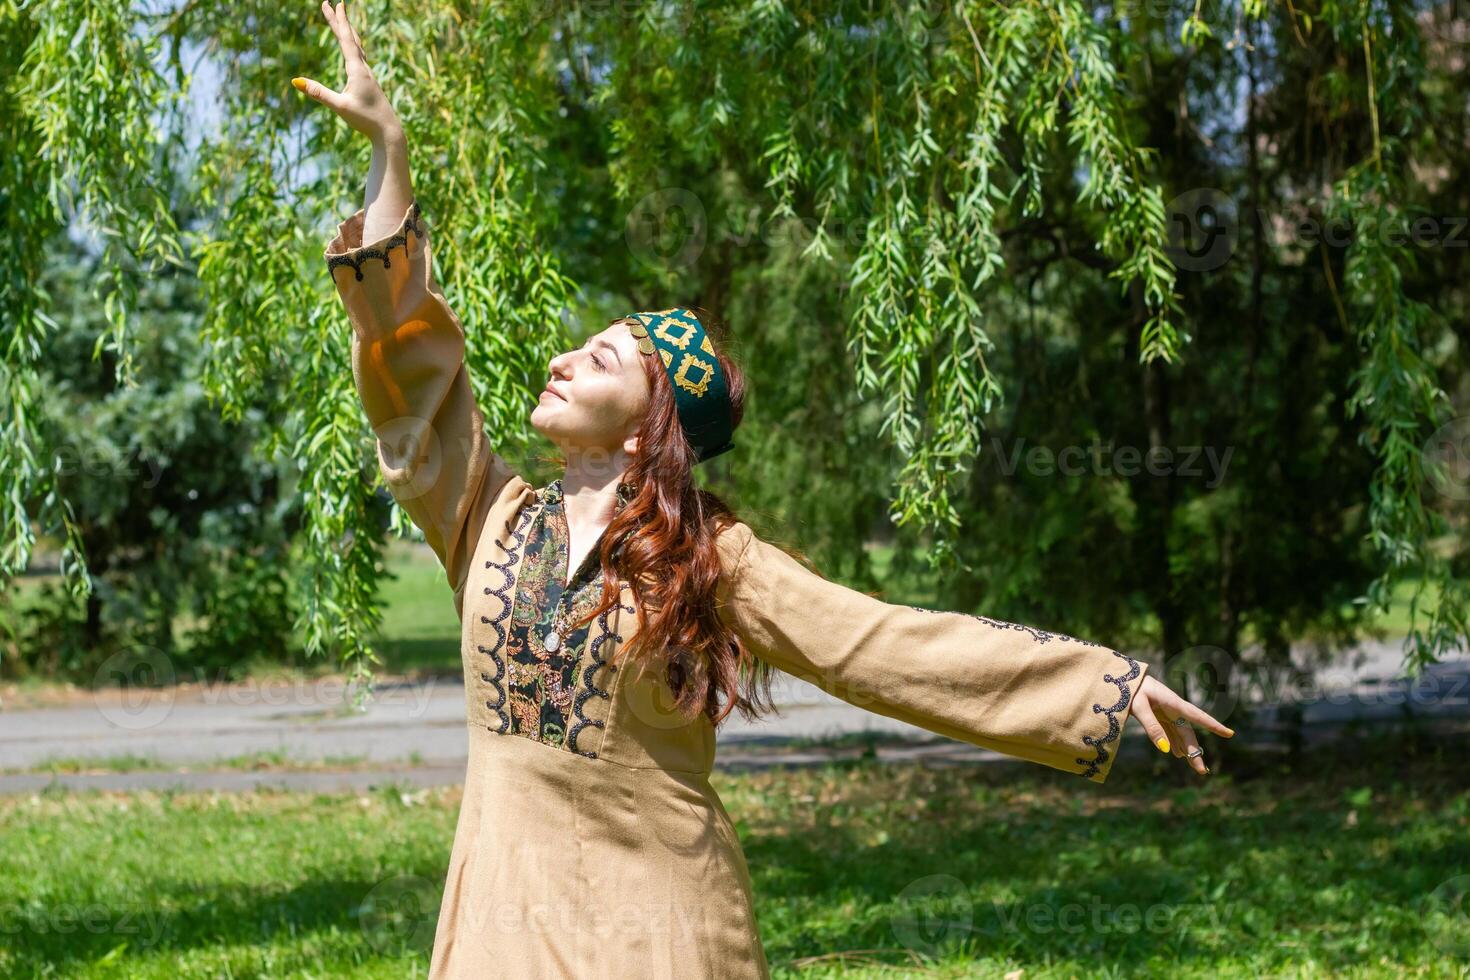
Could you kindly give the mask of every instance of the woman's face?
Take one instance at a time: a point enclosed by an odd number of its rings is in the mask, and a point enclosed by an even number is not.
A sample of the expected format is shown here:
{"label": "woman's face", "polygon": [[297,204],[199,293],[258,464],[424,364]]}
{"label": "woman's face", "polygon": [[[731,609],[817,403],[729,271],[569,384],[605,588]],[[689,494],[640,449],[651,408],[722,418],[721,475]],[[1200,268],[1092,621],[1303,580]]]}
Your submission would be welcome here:
{"label": "woman's face", "polygon": [[631,453],[637,446],[628,442],[635,435],[648,408],[651,392],[636,341],[626,323],[615,323],[589,338],[583,346],[553,358],[549,363],[549,380],[530,416],[532,425],[570,457],[571,451],[604,450],[612,454],[622,449]]}

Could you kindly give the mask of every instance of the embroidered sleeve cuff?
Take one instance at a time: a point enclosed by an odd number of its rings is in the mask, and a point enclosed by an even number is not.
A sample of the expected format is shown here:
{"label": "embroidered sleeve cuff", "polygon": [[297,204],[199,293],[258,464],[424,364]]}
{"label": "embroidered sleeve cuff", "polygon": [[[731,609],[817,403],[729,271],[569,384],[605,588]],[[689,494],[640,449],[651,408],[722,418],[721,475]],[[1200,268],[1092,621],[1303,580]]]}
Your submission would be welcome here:
{"label": "embroidered sleeve cuff", "polygon": [[1097,717],[1093,723],[1097,729],[1095,733],[1083,736],[1084,749],[1075,760],[1081,768],[1079,774],[1097,783],[1104,783],[1116,758],[1125,723],[1133,708],[1136,693],[1146,675],[1149,665],[1117,651],[1112,651],[1117,668],[1103,673],[1100,679],[1100,699],[1092,704],[1092,711]]}
{"label": "embroidered sleeve cuff", "polygon": [[372,263],[381,263],[383,268],[391,268],[393,257],[400,248],[405,256],[410,256],[424,244],[426,233],[419,203],[415,199],[410,204],[398,226],[394,231],[368,243],[362,242],[365,208],[361,208],[339,225],[337,234],[323,252],[330,273],[335,277],[337,267],[347,266],[354,271],[356,281],[364,280],[364,267]]}

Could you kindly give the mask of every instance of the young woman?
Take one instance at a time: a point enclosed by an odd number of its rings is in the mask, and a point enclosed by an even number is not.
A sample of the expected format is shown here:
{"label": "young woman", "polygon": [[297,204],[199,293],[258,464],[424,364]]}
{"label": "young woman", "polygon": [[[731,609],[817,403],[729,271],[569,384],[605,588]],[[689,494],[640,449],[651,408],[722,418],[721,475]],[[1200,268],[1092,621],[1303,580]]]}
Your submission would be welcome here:
{"label": "young woman", "polygon": [[710,784],[717,724],[734,708],[753,715],[774,668],[799,676],[854,704],[941,734],[1103,782],[1111,769],[1124,723],[1133,714],[1157,744],[1206,772],[1191,721],[1228,737],[1230,730],[1147,674],[1148,665],[1098,643],[990,618],[888,603],[830,581],[754,533],[715,496],[694,486],[692,466],[733,448],[745,383],[696,312],[678,307],[616,318],[580,347],[555,357],[529,421],[566,459],[562,478],[535,488],[495,454],[465,372],[463,331],[434,278],[426,219],[411,190],[403,129],[375,80],[344,10],[322,4],[346,60],[347,87],[339,93],[302,78],[293,83],[373,141],[365,207],[340,224],[323,257],[351,321],[354,380],[375,433],[383,478],[443,563],[461,622],[469,749],[464,790],[430,965],[430,977],[767,977],[747,866],[729,816]]}

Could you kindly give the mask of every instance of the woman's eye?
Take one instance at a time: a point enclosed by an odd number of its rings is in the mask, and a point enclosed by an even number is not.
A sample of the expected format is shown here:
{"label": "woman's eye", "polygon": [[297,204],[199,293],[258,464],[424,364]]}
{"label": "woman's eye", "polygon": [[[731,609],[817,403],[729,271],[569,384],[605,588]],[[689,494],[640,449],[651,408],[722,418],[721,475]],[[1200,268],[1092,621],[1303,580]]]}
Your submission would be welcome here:
{"label": "woman's eye", "polygon": [[601,370],[605,371],[606,369],[601,359],[596,354],[592,354],[592,359],[595,365]]}

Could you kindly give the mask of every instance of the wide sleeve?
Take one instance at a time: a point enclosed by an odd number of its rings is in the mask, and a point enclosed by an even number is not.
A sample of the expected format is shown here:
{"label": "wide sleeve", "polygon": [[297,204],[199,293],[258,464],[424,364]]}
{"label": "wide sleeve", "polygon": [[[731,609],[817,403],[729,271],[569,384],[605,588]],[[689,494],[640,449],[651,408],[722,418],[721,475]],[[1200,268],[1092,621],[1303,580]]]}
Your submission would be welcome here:
{"label": "wide sleeve", "polygon": [[351,364],[362,405],[374,432],[379,466],[389,491],[423,533],[445,570],[461,617],[464,590],[472,557],[489,511],[514,474],[502,458],[491,450],[464,361],[465,335],[435,279],[427,225],[417,201],[413,201],[396,230],[370,243],[362,243],[365,208],[339,224],[337,236],[326,246],[324,258],[352,326]]}
{"label": "wide sleeve", "polygon": [[722,531],[717,540],[721,556],[720,614],[757,657],[852,704],[958,740],[1104,782],[1115,759],[1120,735],[1148,665],[1103,645],[1044,630],[980,616],[889,603],[821,577],[780,548],[758,537],[746,523],[738,522]]}

